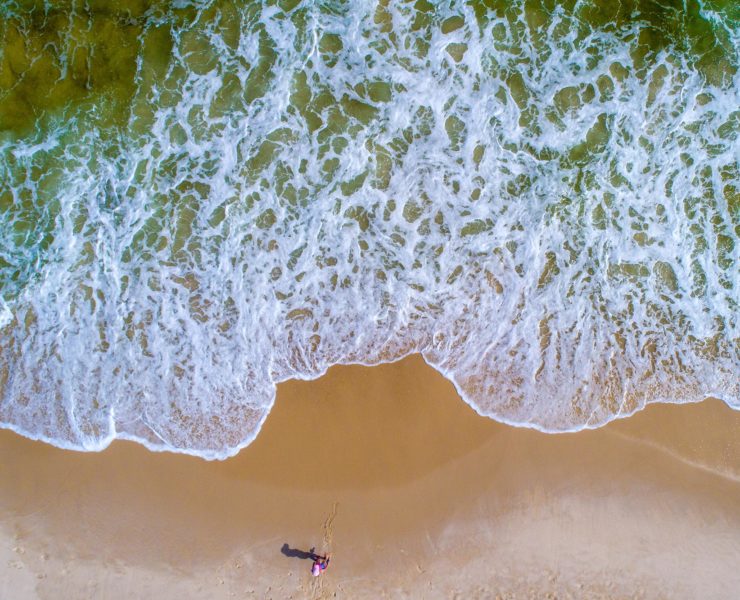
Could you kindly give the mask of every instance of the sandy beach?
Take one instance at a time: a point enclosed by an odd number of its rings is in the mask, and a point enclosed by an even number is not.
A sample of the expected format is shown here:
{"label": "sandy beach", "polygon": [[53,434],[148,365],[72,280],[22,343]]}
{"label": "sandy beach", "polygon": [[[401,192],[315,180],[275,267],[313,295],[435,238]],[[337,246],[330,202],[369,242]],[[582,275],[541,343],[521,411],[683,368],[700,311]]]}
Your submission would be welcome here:
{"label": "sandy beach", "polygon": [[[452,385],[415,355],[392,365],[334,367],[319,381],[281,383],[275,405],[258,439],[233,459],[216,463],[181,455],[152,453],[134,443],[118,442],[97,455],[64,451],[2,430],[0,444],[0,599],[247,598],[731,598],[740,595],[740,415],[714,399],[694,405],[657,405],[596,431],[554,435],[502,425],[481,417],[460,400]],[[330,569],[318,580],[310,576],[310,560],[301,557],[311,548],[334,553]]]}

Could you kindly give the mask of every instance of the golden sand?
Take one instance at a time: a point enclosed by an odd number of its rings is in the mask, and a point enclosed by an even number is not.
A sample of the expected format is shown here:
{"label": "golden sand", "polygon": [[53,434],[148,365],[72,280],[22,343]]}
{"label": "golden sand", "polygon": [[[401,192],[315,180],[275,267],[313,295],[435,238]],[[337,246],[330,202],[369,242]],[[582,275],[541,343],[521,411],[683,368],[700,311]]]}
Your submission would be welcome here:
{"label": "golden sand", "polygon": [[[599,430],[554,436],[506,426],[478,416],[458,398],[451,384],[415,356],[391,365],[334,367],[318,381],[285,383],[258,439],[233,459],[215,463],[181,455],[152,453],[130,442],[116,442],[103,453],[87,454],[61,450],[0,431],[0,598],[158,598],[567,598],[731,598],[740,591],[740,415],[717,400],[684,406],[658,405]],[[333,552],[331,567],[318,581],[310,576],[310,561],[300,557],[312,547]]]}

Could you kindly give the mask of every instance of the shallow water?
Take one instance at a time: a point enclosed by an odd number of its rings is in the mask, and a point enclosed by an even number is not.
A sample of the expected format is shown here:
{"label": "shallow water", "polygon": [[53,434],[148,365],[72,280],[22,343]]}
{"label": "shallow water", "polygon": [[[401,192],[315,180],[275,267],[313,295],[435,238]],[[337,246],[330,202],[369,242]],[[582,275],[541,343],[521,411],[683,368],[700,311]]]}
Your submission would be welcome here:
{"label": "shallow water", "polygon": [[116,437],[134,438],[151,447],[224,458],[253,439],[273,402],[276,382],[320,376],[332,364],[388,362],[415,351],[450,379],[476,411],[502,421],[555,431],[595,427],[655,401],[690,402],[714,395],[740,410],[739,152],[740,104],[740,12],[732,2],[429,2],[120,2],[5,2],[0,10],[0,416],[1,425],[64,447],[99,450]]}

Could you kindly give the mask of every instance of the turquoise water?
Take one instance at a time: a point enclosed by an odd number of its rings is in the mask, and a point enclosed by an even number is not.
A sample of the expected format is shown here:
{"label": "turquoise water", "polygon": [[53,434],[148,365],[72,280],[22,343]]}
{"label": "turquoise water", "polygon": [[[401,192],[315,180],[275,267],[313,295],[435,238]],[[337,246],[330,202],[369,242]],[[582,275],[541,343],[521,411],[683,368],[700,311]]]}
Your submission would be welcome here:
{"label": "turquoise water", "polygon": [[274,400],[276,382],[317,377],[335,363],[384,363],[417,351],[452,382],[477,412],[505,422],[554,432],[596,427],[654,401],[691,402],[715,395],[740,410],[740,200],[738,131],[740,127],[740,12],[732,2],[530,2],[119,2],[1,2],[0,61],[0,424],[30,437],[77,449],[100,450],[116,437],[211,458],[226,457],[254,439]]}

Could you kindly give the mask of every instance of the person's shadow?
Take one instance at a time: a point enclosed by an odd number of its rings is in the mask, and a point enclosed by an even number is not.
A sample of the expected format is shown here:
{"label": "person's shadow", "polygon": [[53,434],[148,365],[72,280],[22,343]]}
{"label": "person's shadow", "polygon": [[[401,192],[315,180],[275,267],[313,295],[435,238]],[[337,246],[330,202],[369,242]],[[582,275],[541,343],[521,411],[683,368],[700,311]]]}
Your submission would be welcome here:
{"label": "person's shadow", "polygon": [[289,543],[284,543],[281,549],[281,553],[287,557],[292,558],[316,560],[318,559],[318,556],[315,552],[315,548],[312,547],[309,551],[306,551],[295,548],[290,548]]}

